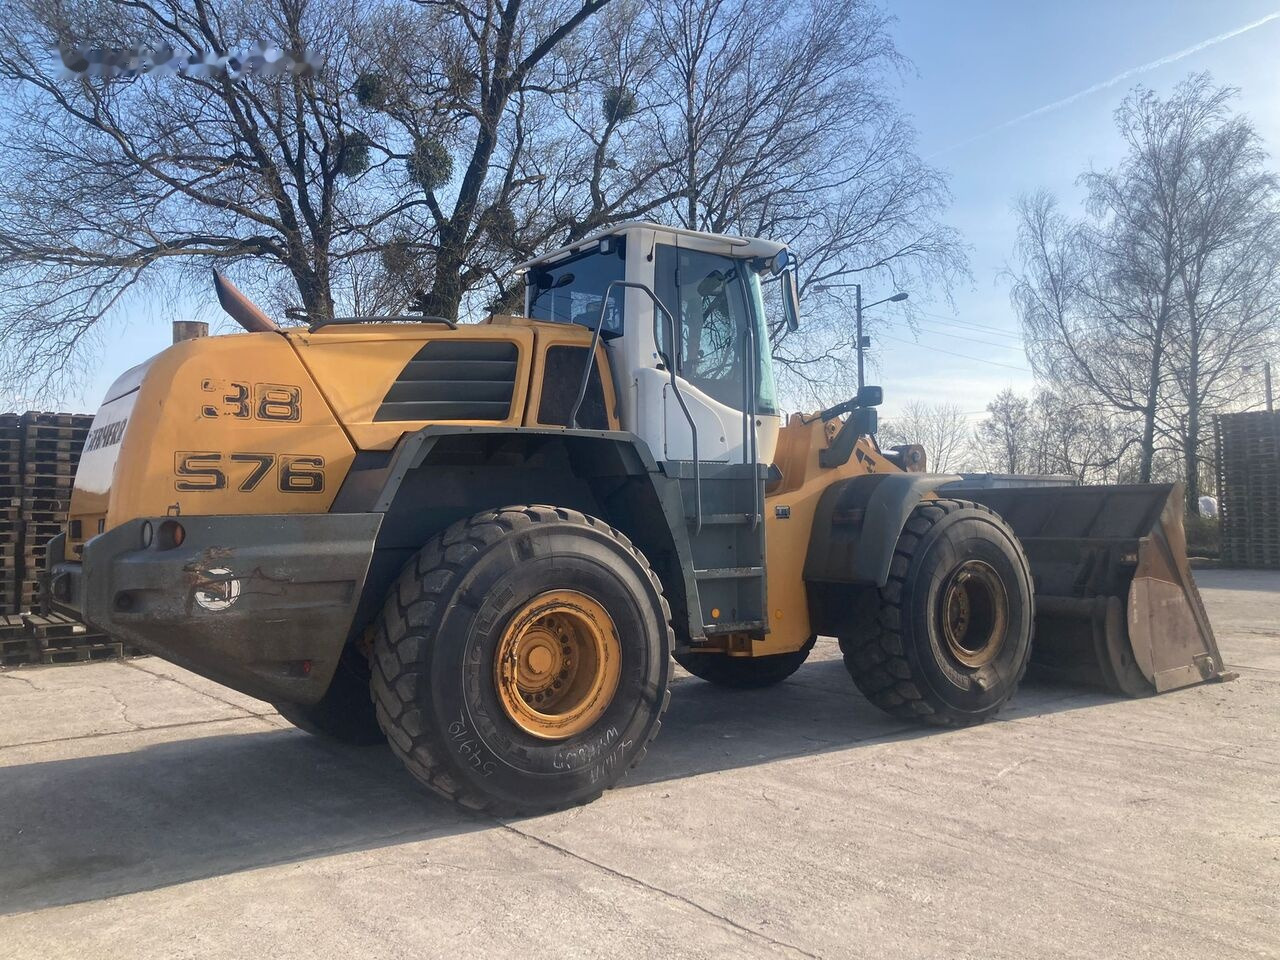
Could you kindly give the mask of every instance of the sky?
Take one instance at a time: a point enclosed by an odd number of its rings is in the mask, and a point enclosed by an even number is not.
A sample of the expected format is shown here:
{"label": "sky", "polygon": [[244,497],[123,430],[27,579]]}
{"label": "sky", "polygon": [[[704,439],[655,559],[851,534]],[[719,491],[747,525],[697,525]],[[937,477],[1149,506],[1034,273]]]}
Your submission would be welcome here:
{"label": "sky", "polygon": [[[1011,206],[1017,194],[1044,187],[1056,193],[1069,210],[1079,202],[1075,179],[1086,168],[1113,166],[1122,153],[1111,115],[1126,92],[1139,82],[1165,93],[1190,72],[1208,70],[1217,82],[1241,88],[1238,108],[1250,114],[1274,154],[1280,147],[1280,1],[1100,0],[1059,4],[1006,0],[899,0],[888,5],[899,50],[915,65],[900,79],[899,100],[918,130],[920,153],[948,175],[954,201],[944,219],[960,231],[968,245],[973,277],[952,290],[952,303],[926,291],[911,291],[919,323],[914,331],[894,305],[877,306],[870,380],[884,385],[886,417],[911,401],[956,402],[975,423],[992,397],[1006,386],[1026,394],[1034,386],[1001,273],[1012,261],[1016,225]],[[81,396],[66,396],[64,409],[92,410],[117,374],[168,345],[173,314],[171,307],[135,303],[127,316],[115,317],[105,337],[103,357]],[[894,292],[866,287],[866,302]]]}
{"label": "sky", "polygon": [[[1011,207],[1018,194],[1044,187],[1058,195],[1067,211],[1077,212],[1081,195],[1074,181],[1085,170],[1114,166],[1123,152],[1111,115],[1128,91],[1139,83],[1164,94],[1192,72],[1209,71],[1218,83],[1241,88],[1236,108],[1250,114],[1276,160],[1280,146],[1280,2],[1161,0],[1055,3],[900,0],[888,7],[897,20],[893,30],[899,49],[915,66],[901,82],[900,103],[915,121],[921,154],[948,175],[953,203],[945,218],[967,241],[973,277],[953,290],[954,307],[936,298],[923,307],[918,337],[889,304],[876,310],[889,322],[879,327],[874,374],[885,387],[885,416],[911,401],[958,403],[971,422],[980,420],[988,400],[1006,386],[1025,393],[1034,387],[1002,272],[1013,262],[1016,221]],[[890,291],[865,291],[868,300],[879,299]]]}

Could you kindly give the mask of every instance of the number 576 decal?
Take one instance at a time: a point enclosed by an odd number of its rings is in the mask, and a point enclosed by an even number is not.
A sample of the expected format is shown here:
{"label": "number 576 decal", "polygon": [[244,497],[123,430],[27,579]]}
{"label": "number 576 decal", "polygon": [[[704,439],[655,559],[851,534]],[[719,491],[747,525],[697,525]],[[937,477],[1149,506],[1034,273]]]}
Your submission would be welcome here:
{"label": "number 576 decal", "polygon": [[227,489],[229,481],[237,483],[236,489],[242,492],[253,491],[274,472],[278,491],[286,493],[318,493],[324,490],[324,457],[313,455],[236,452],[228,454],[205,451],[178,451],[175,455],[175,488],[180,491],[193,492],[214,491]]}

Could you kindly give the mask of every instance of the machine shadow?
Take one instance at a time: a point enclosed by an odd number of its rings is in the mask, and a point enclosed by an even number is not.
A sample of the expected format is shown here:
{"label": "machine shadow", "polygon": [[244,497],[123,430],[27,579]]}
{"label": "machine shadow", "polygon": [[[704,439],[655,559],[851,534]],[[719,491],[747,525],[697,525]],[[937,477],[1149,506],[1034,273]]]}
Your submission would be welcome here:
{"label": "machine shadow", "polygon": [[[148,746],[130,752],[16,765],[0,771],[0,915],[110,897],[276,864],[491,829],[496,821],[464,814],[418,789],[386,747],[350,748],[329,744],[290,729],[259,733],[203,737]],[[766,691],[726,691],[686,676],[677,679],[662,731],[642,764],[623,782],[622,789],[897,739],[946,735],[945,731],[906,726],[879,713],[858,695],[838,659],[811,661],[789,681]],[[1109,701],[1104,695],[1030,685],[1007,710],[1010,717],[1048,713]]]}

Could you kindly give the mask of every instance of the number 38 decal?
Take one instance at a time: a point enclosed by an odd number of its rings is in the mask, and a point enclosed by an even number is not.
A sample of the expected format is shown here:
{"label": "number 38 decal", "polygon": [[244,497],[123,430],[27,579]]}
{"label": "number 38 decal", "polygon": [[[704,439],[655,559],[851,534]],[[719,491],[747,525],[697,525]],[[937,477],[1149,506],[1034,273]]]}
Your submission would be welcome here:
{"label": "number 38 decal", "polygon": [[254,491],[274,471],[278,490],[285,493],[318,493],[324,490],[324,457],[313,455],[238,452],[227,454],[205,451],[180,451],[175,454],[175,488],[180,491],[193,492],[225,490],[231,480],[241,492]]}
{"label": "number 38 decal", "polygon": [[215,395],[201,405],[201,418],[215,418],[225,417],[241,420],[247,419],[293,423],[301,421],[301,388],[295,385],[267,383],[253,383],[205,378],[201,383],[201,391]]}

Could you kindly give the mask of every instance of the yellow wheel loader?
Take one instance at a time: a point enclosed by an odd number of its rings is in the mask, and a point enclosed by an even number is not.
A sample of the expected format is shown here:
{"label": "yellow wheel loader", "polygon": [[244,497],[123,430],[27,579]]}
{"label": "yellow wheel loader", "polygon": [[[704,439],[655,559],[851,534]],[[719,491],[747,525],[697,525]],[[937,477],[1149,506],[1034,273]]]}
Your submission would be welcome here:
{"label": "yellow wheel loader", "polygon": [[675,660],[696,677],[728,687],[762,687],[783,681],[803,663],[818,635],[837,637],[854,684],[885,712],[946,726],[987,720],[1010,698],[1030,662],[1135,697],[1218,677],[1224,667],[1187,565],[1178,487],[1162,486],[967,489],[959,477],[926,474],[919,448],[882,449],[875,440],[880,388],[866,387],[847,403],[783,421],[774,392],[768,330],[797,326],[796,263],[783,244],[632,222],[525,263],[525,315],[463,326],[433,316],[342,318],[282,329],[219,276],[218,298],[248,332],[182,341],[118,378],[97,413],[77,474],[68,529],[50,545],[47,602],[113,636],[274,705],[302,729],[351,742],[385,740],[423,785],[465,807],[513,815],[591,801],[640,760],[659,727]]}

